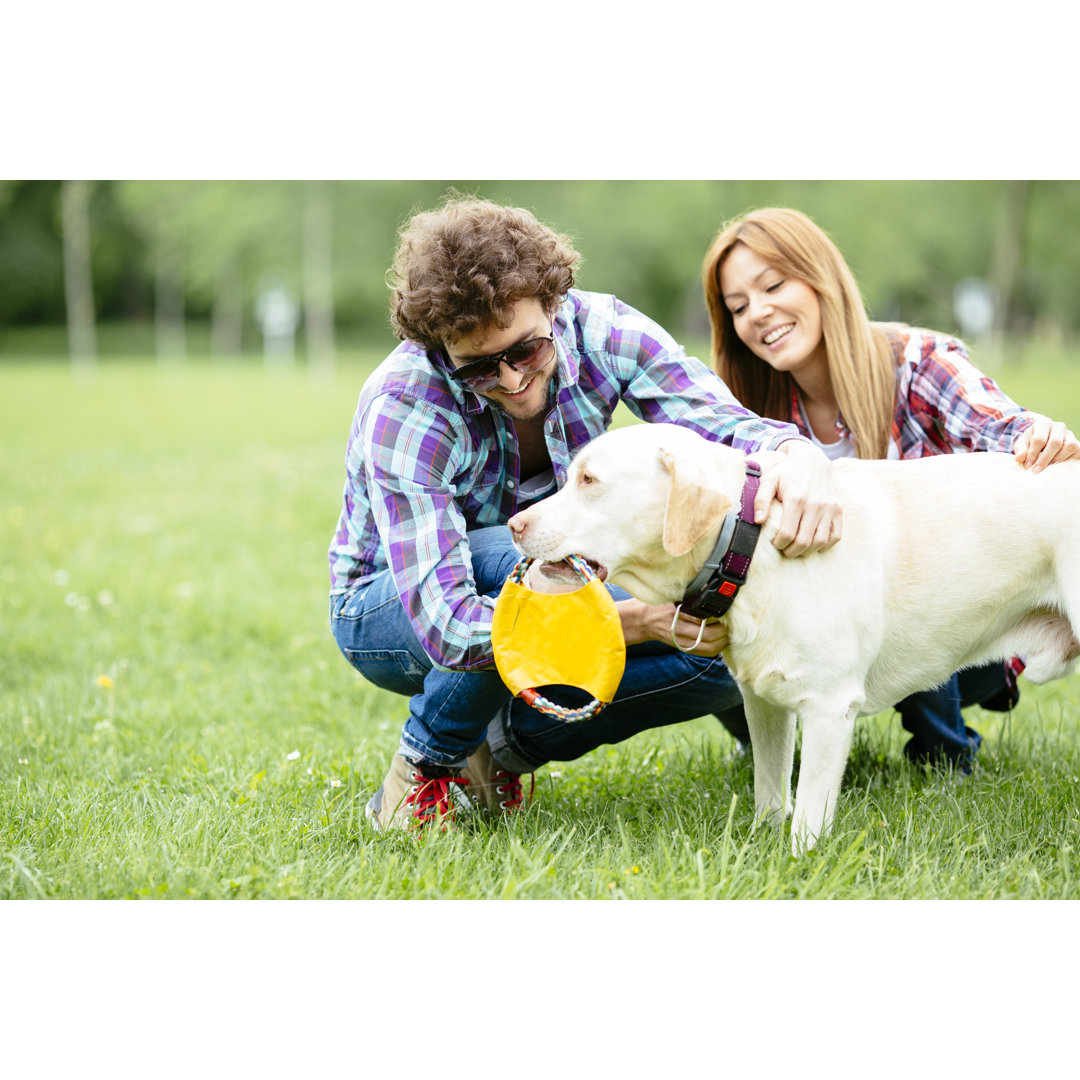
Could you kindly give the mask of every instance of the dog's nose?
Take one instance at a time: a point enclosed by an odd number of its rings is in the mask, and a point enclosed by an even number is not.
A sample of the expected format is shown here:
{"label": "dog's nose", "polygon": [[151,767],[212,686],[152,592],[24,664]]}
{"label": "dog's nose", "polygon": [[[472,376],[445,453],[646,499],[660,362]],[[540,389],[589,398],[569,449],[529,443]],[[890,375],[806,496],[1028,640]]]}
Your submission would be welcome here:
{"label": "dog's nose", "polygon": [[527,526],[527,521],[522,514],[516,514],[509,519],[507,523],[512,535],[516,539],[520,539],[523,535]]}

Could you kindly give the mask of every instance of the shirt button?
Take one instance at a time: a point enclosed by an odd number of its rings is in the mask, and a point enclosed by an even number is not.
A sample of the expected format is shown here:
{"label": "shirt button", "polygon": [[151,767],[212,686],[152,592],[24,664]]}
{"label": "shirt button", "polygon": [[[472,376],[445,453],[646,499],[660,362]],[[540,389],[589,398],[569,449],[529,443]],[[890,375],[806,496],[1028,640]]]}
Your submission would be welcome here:
{"label": "shirt button", "polygon": [[507,488],[511,489],[511,490],[515,488],[515,483],[512,479],[508,479],[506,483]]}

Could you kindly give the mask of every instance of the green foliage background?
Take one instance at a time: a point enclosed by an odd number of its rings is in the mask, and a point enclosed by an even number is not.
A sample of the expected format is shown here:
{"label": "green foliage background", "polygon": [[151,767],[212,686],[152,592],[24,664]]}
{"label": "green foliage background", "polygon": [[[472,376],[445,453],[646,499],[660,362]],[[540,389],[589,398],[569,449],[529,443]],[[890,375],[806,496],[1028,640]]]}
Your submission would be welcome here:
{"label": "green foliage background", "polygon": [[[505,181],[428,180],[332,182],[334,302],[340,331],[364,339],[385,335],[388,327],[384,278],[399,227],[413,210],[433,206],[452,188],[528,207],[543,220],[572,236],[584,257],[580,285],[616,294],[681,335],[703,333],[706,325],[700,297],[699,265],[707,244],[726,219],[756,206],[790,204],[810,214],[832,235],[853,268],[874,316],[955,331],[951,289],[960,278],[992,276],[1006,216],[1008,181]],[[94,184],[91,207],[93,282],[98,317],[105,322],[149,320],[153,315],[155,259],[162,250],[175,254],[181,267],[187,317],[196,322],[208,319],[227,268],[235,266],[243,281],[249,345],[256,347],[251,310],[259,283],[271,274],[301,290],[305,183],[281,181],[99,181]],[[19,353],[20,341],[3,332],[13,327],[65,321],[58,181],[0,181],[0,354]],[[1032,180],[1025,190],[1017,277],[1010,307],[1011,330],[1064,336],[1080,327],[1073,285],[1080,270],[1080,245],[1071,241],[1080,231],[1080,182]]]}

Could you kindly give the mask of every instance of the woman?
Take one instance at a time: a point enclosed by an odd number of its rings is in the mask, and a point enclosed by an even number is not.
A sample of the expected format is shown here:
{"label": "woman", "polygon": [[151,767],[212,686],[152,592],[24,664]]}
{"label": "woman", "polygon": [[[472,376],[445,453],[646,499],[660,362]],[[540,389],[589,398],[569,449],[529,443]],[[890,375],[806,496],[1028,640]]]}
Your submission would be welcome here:
{"label": "woman", "polygon": [[[1021,464],[1036,471],[1059,461],[1080,457],[1080,443],[1066,426],[1020,408],[970,362],[965,346],[953,337],[903,325],[870,322],[851,272],[834,243],[806,215],[791,209],[772,208],[753,211],[723,226],[703,262],[703,286],[711,323],[713,363],[738,400],[762,416],[792,422],[830,457],[913,458],[943,453],[977,451],[1012,452]],[[960,706],[976,703],[1005,712],[1017,703],[1016,673],[1024,666],[1019,660],[963,671],[938,689],[913,695],[897,705],[905,729],[913,734],[904,751],[914,761],[946,761],[963,773],[969,771],[982,738],[964,724]]]}

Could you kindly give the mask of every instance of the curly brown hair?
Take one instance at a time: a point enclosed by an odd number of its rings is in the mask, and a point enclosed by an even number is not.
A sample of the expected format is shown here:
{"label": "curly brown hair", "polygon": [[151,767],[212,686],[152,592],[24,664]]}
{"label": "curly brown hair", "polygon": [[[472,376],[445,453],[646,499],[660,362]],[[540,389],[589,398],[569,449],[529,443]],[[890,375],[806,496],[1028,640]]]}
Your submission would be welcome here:
{"label": "curly brown hair", "polygon": [[574,284],[574,269],[581,259],[567,238],[542,225],[529,211],[453,194],[436,210],[417,213],[403,226],[387,282],[392,289],[391,322],[396,335],[432,349],[488,328],[504,328],[512,322],[514,305],[521,299],[535,298],[551,313]]}

